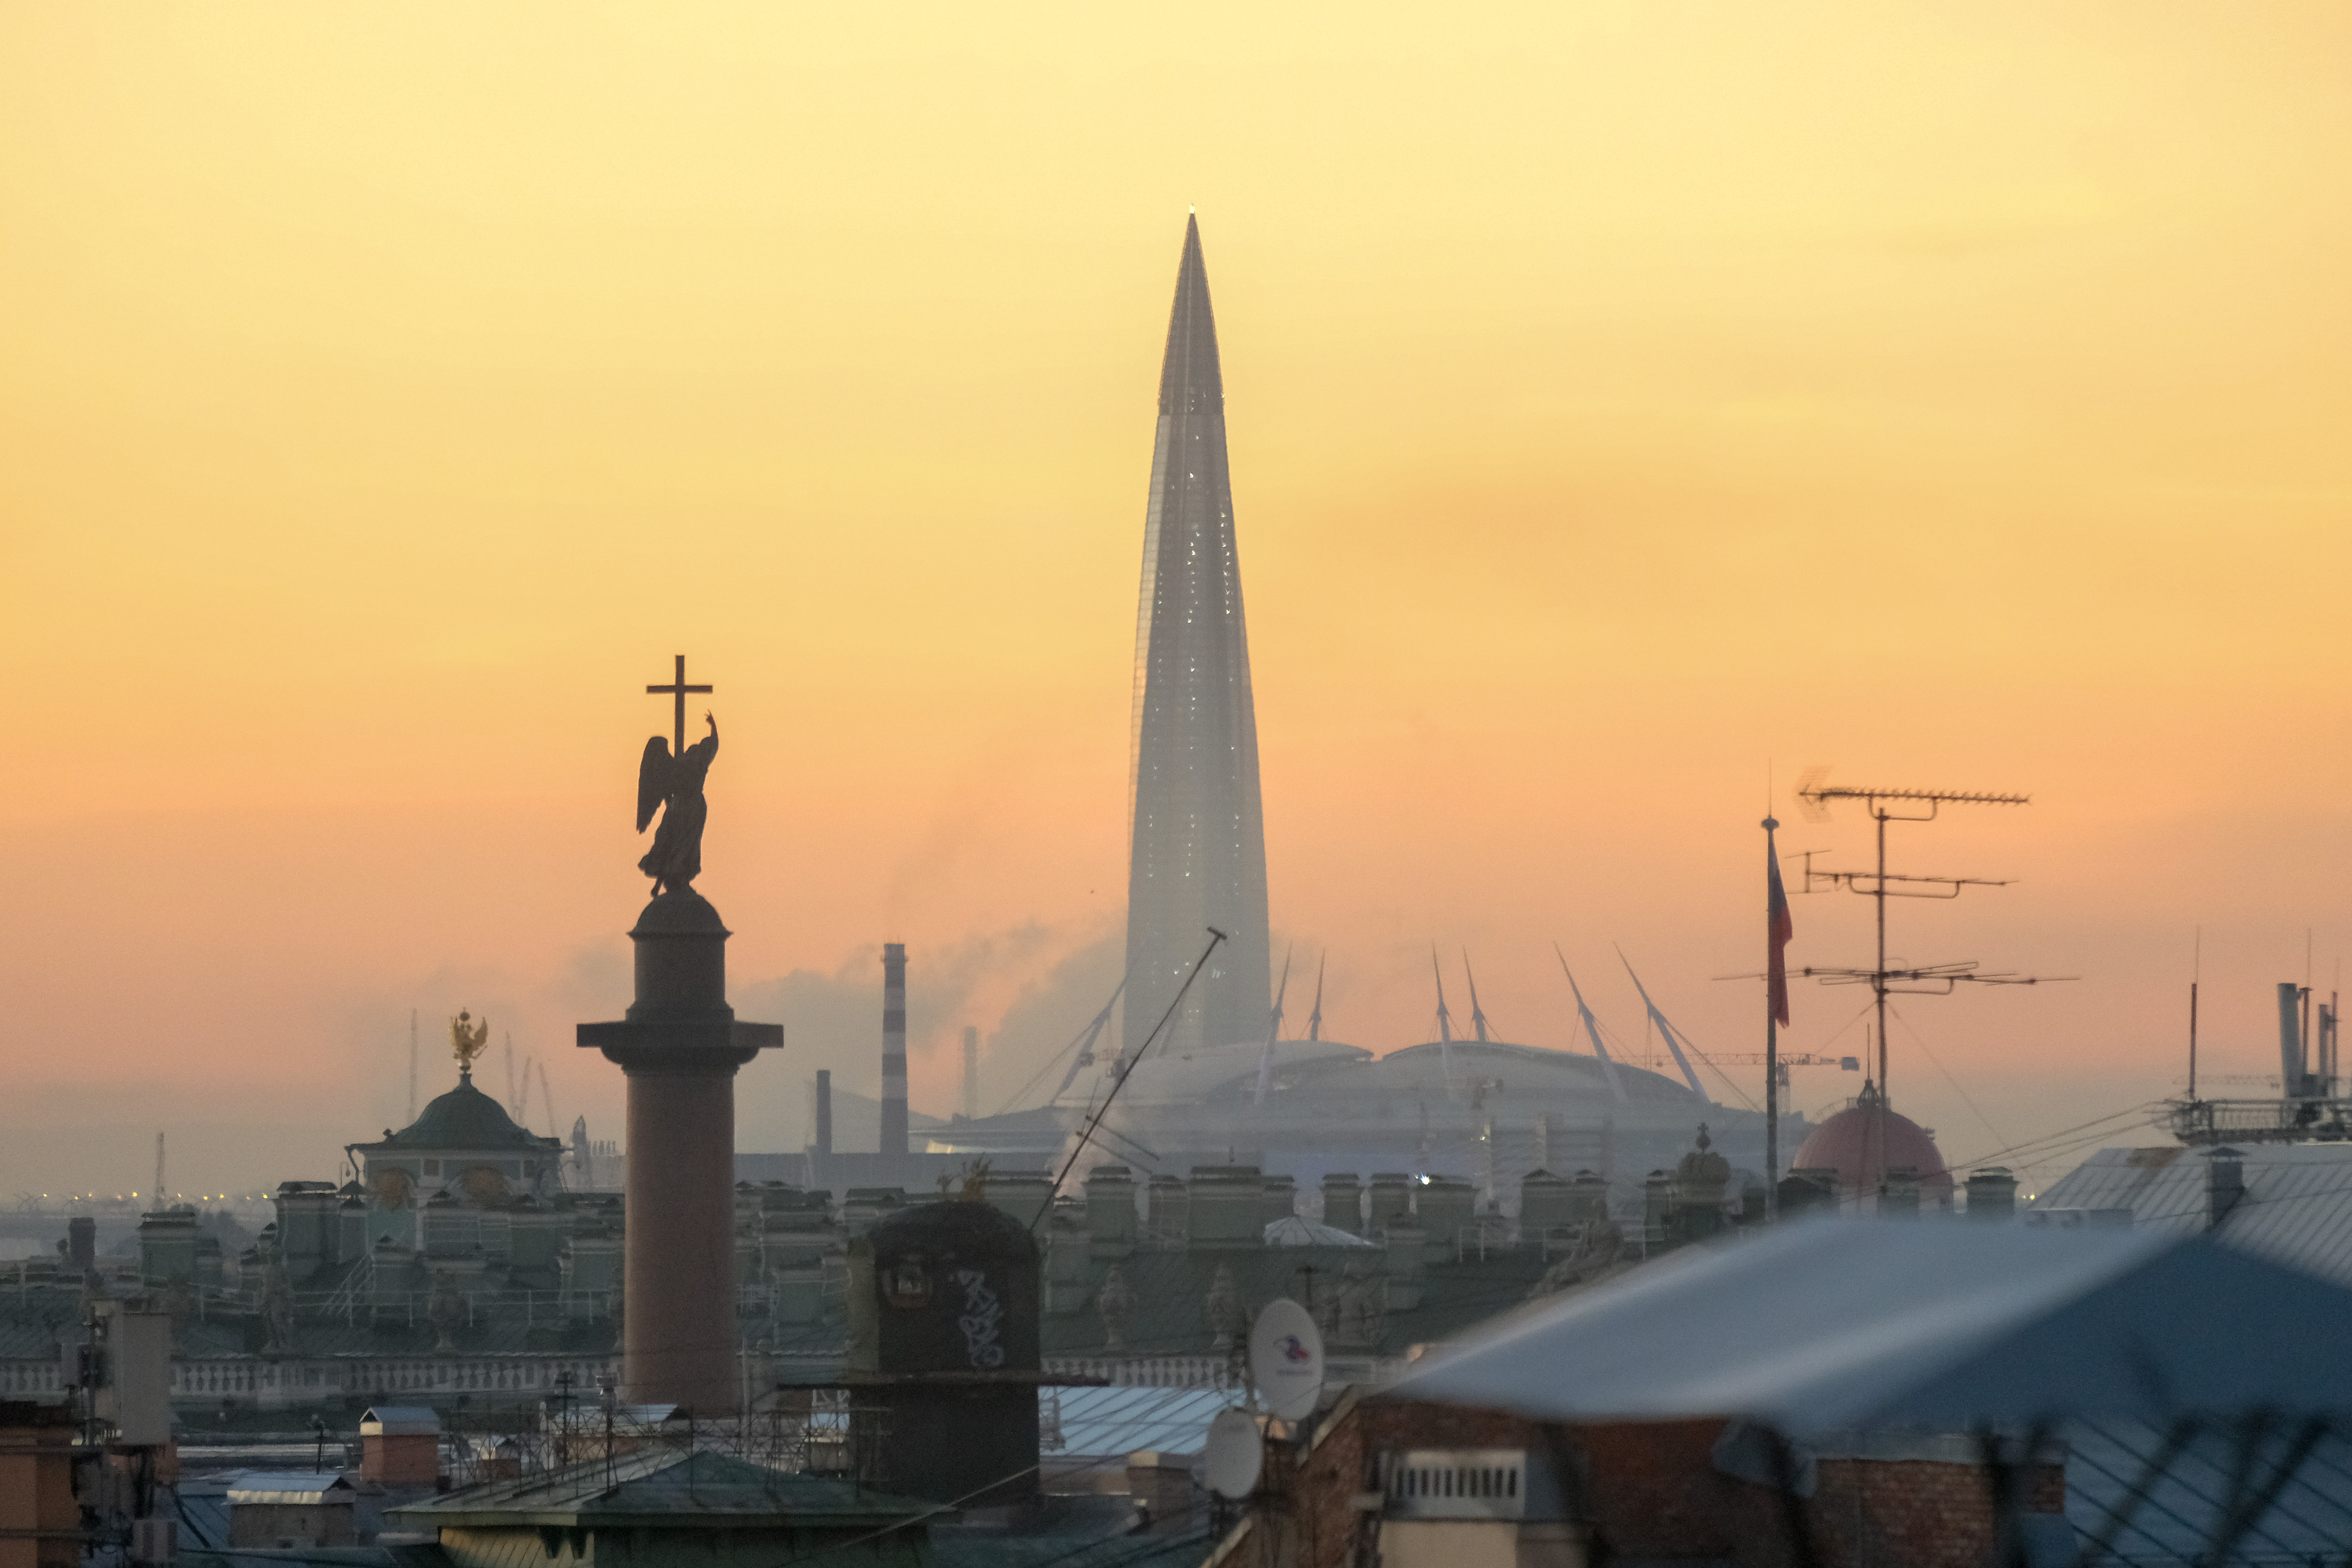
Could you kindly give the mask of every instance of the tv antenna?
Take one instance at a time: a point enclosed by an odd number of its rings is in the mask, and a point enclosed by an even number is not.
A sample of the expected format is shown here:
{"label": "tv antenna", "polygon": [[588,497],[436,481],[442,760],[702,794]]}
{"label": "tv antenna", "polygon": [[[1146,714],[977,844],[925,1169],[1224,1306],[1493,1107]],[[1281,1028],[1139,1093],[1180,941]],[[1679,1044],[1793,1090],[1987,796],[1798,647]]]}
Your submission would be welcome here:
{"label": "tv antenna", "polygon": [[2012,793],[1832,785],[1825,783],[1827,769],[1813,769],[1801,780],[1796,794],[1812,821],[1826,821],[1830,802],[1861,801],[1875,826],[1875,868],[1872,870],[1815,869],[1809,851],[1802,861],[1803,891],[1811,892],[1817,885],[1840,886],[1874,900],[1875,920],[1875,963],[1873,968],[1807,967],[1799,973],[1829,984],[1868,984],[1874,995],[1877,1093],[1884,1102],[1887,1085],[1887,997],[1891,994],[1949,994],[1961,984],[2014,985],[2074,978],[2033,976],[1980,970],[1974,961],[1890,969],[1886,951],[1886,900],[1891,898],[1957,899],[1966,888],[2010,886],[2010,879],[1892,873],[1886,868],[1886,831],[1889,822],[1933,822],[1944,805],[2024,805],[2032,797]]}

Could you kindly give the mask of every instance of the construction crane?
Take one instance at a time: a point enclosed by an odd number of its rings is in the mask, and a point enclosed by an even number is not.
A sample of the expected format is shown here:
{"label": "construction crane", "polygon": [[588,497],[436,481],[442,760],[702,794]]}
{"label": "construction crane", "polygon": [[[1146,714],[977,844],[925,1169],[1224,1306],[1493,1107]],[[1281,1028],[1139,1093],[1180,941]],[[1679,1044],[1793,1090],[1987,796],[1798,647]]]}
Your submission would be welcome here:
{"label": "construction crane", "polygon": [[[1861,1071],[1861,1059],[1855,1056],[1833,1057],[1807,1054],[1779,1053],[1776,1058],[1779,1081],[1783,1089],[1790,1085],[1789,1069],[1792,1067],[1834,1067],[1845,1071]],[[1716,1064],[1749,1065],[1765,1065],[1767,1058],[1764,1053],[1711,1053],[1708,1059]]]}

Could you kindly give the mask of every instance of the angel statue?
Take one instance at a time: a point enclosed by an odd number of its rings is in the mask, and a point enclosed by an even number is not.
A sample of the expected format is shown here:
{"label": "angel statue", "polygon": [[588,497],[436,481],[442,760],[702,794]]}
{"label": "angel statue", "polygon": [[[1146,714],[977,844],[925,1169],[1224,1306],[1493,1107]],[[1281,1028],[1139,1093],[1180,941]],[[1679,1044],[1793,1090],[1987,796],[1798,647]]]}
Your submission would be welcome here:
{"label": "angel statue", "polygon": [[707,711],[708,736],[672,756],[667,738],[656,734],[648,740],[641,758],[636,817],[636,831],[643,832],[657,806],[667,804],[651,848],[639,861],[639,869],[654,879],[654,894],[688,887],[700,869],[699,848],[707,815],[703,784],[719,744],[714,718]]}
{"label": "angel statue", "polygon": [[487,1049],[488,1037],[487,1018],[478,1024],[470,1023],[470,1013],[462,1010],[450,1023],[453,1054],[464,1071],[469,1073],[471,1063]]}

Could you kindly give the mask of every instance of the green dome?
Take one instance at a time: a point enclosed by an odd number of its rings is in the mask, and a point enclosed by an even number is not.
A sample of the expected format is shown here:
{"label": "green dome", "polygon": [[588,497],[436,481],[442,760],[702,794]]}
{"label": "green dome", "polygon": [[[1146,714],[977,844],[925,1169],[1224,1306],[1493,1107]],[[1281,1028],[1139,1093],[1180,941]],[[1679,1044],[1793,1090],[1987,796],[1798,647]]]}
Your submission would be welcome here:
{"label": "green dome", "polygon": [[481,1151],[510,1148],[541,1151],[559,1142],[536,1136],[516,1123],[499,1102],[472,1086],[470,1072],[462,1072],[458,1086],[431,1101],[410,1127],[390,1135],[376,1148],[406,1151]]}

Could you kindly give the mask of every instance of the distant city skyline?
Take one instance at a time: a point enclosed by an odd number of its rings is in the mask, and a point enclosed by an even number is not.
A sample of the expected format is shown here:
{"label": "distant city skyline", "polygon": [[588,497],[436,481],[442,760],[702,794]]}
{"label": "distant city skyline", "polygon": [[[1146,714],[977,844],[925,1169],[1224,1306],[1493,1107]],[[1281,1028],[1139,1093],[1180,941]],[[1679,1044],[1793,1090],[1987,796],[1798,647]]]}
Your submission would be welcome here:
{"label": "distant city skyline", "polygon": [[[101,7],[0,13],[0,615],[16,787],[0,792],[0,855],[12,868],[0,1192],[146,1188],[158,1129],[191,1191],[332,1177],[343,1144],[404,1119],[408,1021],[472,1010],[545,1066],[559,1130],[620,1137],[619,1093],[569,1040],[627,1003],[633,754],[663,717],[643,692],[687,652],[727,727],[705,852],[741,1016],[784,1022],[788,1044],[738,1080],[744,1149],[798,1139],[812,1071],[870,1094],[879,1069],[879,943],[908,943],[913,1105],[954,1106],[968,1023],[992,1112],[1105,1004],[1124,963],[1139,504],[1174,237],[1194,205],[1210,244],[1245,558],[1274,965],[1328,961],[1324,1037],[1386,1052],[1433,1034],[1428,952],[1469,952],[1498,1037],[1580,1049],[1556,939],[1603,1020],[1638,1044],[1643,1014],[1612,945],[1701,1047],[1759,1051],[1761,950],[1760,817],[1773,808],[1786,857],[1867,858],[1866,822],[1810,823],[1787,797],[1797,776],[2031,792],[2032,806],[1911,830],[1905,865],[2015,883],[1903,913],[1893,952],[2083,981],[1897,1007],[1896,1098],[1957,1162],[2168,1092],[2181,1074],[2193,938],[2201,925],[2204,1070],[2274,1071],[2273,984],[2331,975],[2352,934],[2352,698],[2337,585],[2352,577],[2349,12],[2321,5],[1591,5],[1369,16],[1202,5],[1184,22],[1108,11],[556,12],[520,6],[383,16],[258,1],[131,26]],[[1866,900],[1798,896],[1792,967],[1868,960]],[[1856,1053],[1858,998],[1797,982],[1787,1050]],[[1799,1071],[1792,1100],[1811,1114],[1852,1090],[1834,1070]]]}

